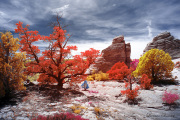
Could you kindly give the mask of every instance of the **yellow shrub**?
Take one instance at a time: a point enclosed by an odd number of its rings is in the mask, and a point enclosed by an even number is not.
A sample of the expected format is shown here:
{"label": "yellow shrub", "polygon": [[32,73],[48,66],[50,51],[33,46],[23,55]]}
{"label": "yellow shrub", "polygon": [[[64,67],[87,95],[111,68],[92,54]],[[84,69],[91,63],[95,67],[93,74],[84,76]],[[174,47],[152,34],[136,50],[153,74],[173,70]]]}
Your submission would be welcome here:
{"label": "yellow shrub", "polygon": [[99,73],[93,74],[88,76],[87,79],[89,81],[97,80],[100,81],[104,81],[109,79],[109,75],[107,73],[103,73],[101,70]]}
{"label": "yellow shrub", "polygon": [[89,81],[93,81],[94,80],[92,76],[92,75],[88,76],[86,79]]}
{"label": "yellow shrub", "polygon": [[83,110],[81,109],[86,109],[86,108],[78,104],[79,105],[74,105],[70,107],[74,113],[78,114]]}
{"label": "yellow shrub", "polygon": [[134,77],[138,77],[144,75],[142,74],[146,74],[152,81],[153,82],[157,82],[155,81],[161,80],[165,78],[171,78],[172,75],[171,72],[174,68],[174,64],[171,59],[171,56],[167,53],[166,53],[162,50],[156,49],[152,49],[148,51],[139,59],[139,62],[136,69],[132,74]]}
{"label": "yellow shrub", "polygon": [[98,107],[94,107],[94,109],[95,113],[99,115],[101,111],[102,110]]}
{"label": "yellow shrub", "polygon": [[82,109],[87,109],[85,107],[81,106],[79,107]]}
{"label": "yellow shrub", "polygon": [[74,110],[74,113],[79,114],[81,111],[82,110]]}
{"label": "yellow shrub", "polygon": [[76,106],[71,106],[70,108],[74,111],[76,108]]}

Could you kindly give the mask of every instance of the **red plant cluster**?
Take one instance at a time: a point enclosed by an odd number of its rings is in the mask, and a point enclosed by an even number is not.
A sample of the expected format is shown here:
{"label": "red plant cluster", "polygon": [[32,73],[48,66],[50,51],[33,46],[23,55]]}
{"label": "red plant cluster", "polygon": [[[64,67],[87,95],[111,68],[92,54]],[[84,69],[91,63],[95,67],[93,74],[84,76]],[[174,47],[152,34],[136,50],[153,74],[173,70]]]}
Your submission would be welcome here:
{"label": "red plant cluster", "polygon": [[129,100],[133,100],[138,96],[139,92],[138,89],[139,91],[139,86],[136,86],[134,90],[133,88],[132,90],[128,87],[129,85],[129,83],[125,82],[125,84],[126,90],[122,90],[121,93],[122,95],[126,95],[127,99]]}
{"label": "red plant cluster", "polygon": [[78,116],[75,115],[71,113],[61,113],[59,114],[55,114],[51,116],[46,116],[40,115],[36,118],[32,119],[33,120],[87,120],[89,119],[85,119],[78,115]]}
{"label": "red plant cluster", "polygon": [[113,65],[111,69],[108,71],[107,72],[109,75],[109,79],[121,80],[128,76],[129,75],[130,75],[132,70],[127,68],[129,67],[123,62],[121,63],[122,62],[117,62],[117,63]]}
{"label": "red plant cluster", "polygon": [[146,74],[143,74],[140,80],[140,88],[143,89],[149,90],[149,89],[153,88],[153,85],[149,84],[151,83],[151,78],[150,80]]}
{"label": "red plant cluster", "polygon": [[180,61],[177,61],[175,65],[175,68],[180,68]]}
{"label": "red plant cluster", "polygon": [[163,101],[169,104],[173,104],[175,101],[179,99],[179,95],[178,94],[174,94],[170,92],[165,91],[162,98]]}

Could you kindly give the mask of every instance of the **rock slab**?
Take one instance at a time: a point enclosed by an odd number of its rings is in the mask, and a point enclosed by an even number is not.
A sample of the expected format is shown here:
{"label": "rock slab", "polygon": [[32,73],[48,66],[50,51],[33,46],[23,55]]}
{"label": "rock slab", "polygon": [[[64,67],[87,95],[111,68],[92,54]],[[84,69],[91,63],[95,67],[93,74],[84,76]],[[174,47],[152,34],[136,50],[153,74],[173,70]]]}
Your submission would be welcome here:
{"label": "rock slab", "polygon": [[152,42],[148,43],[146,47],[143,52],[145,53],[146,52],[151,49],[157,48],[158,49],[163,50],[167,53],[169,53],[169,55],[173,58],[171,59],[175,59],[180,58],[180,41],[179,39],[175,39],[174,36],[172,36],[170,32],[164,32],[160,34],[153,38]]}
{"label": "rock slab", "polygon": [[90,67],[88,73],[92,71],[92,69],[96,70],[97,71],[108,72],[106,71],[110,70],[113,65],[118,62],[124,62],[129,68],[130,66],[130,61],[131,47],[130,43],[125,44],[124,36],[120,35],[122,36],[115,37],[113,40],[111,45],[103,50],[102,51],[102,56],[98,58],[95,64],[91,66]]}

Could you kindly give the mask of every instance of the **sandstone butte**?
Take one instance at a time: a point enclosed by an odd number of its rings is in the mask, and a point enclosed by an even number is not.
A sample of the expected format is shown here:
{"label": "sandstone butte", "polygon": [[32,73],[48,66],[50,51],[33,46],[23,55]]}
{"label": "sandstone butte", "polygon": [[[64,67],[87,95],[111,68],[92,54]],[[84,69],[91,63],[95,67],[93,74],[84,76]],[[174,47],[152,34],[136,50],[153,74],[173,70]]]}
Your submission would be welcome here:
{"label": "sandstone butte", "polygon": [[99,71],[106,72],[111,69],[111,68],[115,63],[120,62],[124,62],[129,68],[130,66],[130,61],[131,47],[130,43],[125,43],[124,37],[122,34],[121,36],[115,37],[113,40],[111,45],[103,50],[102,51],[102,56],[97,59],[95,63],[96,64],[91,65],[89,69],[85,72],[88,74],[90,74],[94,68],[95,71]]}

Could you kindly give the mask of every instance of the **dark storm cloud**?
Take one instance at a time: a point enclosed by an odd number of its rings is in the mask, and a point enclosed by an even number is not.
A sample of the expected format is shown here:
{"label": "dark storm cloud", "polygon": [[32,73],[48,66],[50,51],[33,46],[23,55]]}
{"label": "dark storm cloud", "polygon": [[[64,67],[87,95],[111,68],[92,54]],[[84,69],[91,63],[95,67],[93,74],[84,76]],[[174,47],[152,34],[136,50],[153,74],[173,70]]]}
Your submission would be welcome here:
{"label": "dark storm cloud", "polygon": [[11,0],[7,0],[0,3],[0,30],[6,29],[12,31],[15,27],[15,23],[21,20],[25,24],[30,24],[30,29],[35,30],[39,30],[40,34],[47,35],[52,32],[52,27],[49,26],[51,22],[55,21],[54,17],[57,13],[61,13],[63,16],[62,23],[70,25],[66,28],[69,33],[73,35],[71,39],[72,42],[100,41],[112,40],[116,36],[120,35],[124,35],[128,41],[141,40],[148,40],[155,36],[161,32],[168,31],[173,32],[173,36],[174,35],[180,38],[179,34],[180,26],[180,14],[180,0],[116,0],[54,0],[53,1],[47,0]]}

